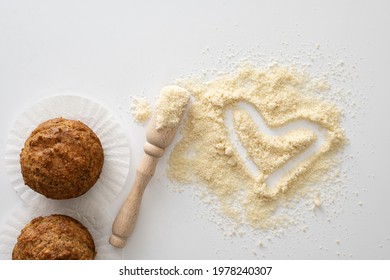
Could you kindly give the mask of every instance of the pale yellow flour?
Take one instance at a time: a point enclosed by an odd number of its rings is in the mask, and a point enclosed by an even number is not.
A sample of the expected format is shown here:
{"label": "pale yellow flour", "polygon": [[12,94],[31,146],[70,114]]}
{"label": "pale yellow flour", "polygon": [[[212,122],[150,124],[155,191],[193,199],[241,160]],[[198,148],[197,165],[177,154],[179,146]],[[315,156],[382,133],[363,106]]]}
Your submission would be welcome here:
{"label": "pale yellow flour", "polygon": [[[329,160],[329,156],[343,145],[345,137],[340,124],[341,113],[334,105],[316,98],[311,92],[324,90],[323,83],[313,82],[308,75],[291,67],[273,66],[266,69],[258,69],[250,65],[242,65],[234,73],[224,75],[207,82],[200,80],[187,80],[179,83],[194,96],[194,101],[186,117],[181,139],[170,154],[168,176],[175,182],[187,184],[193,183],[205,186],[207,191],[218,199],[221,211],[235,221],[249,224],[255,228],[270,228],[283,224],[288,217],[275,215],[281,200],[286,201],[286,197],[290,197],[310,179],[326,172],[334,161]],[[306,120],[326,129],[325,143],[313,154],[285,173],[272,189],[267,183],[268,176],[280,168],[314,143],[317,139],[316,133],[306,128],[301,128],[281,136],[269,136],[258,130],[251,116],[235,106],[241,102],[249,103],[255,107],[269,128],[276,128],[297,120]],[[230,138],[225,122],[225,113],[227,109],[233,110],[235,132],[246,150],[249,157],[257,166],[260,174],[252,174]],[[316,204],[320,205],[319,199]]]}
{"label": "pale yellow flour", "polygon": [[151,114],[151,110],[150,105],[146,99],[136,97],[132,97],[131,106],[130,105],[131,112],[135,121],[140,122],[144,122],[148,120]]}
{"label": "pale yellow flour", "polygon": [[180,121],[180,117],[188,103],[190,95],[187,90],[181,87],[173,85],[174,86],[166,86],[162,88],[159,99],[157,104],[156,113],[156,129],[158,130],[172,127],[176,127]]}

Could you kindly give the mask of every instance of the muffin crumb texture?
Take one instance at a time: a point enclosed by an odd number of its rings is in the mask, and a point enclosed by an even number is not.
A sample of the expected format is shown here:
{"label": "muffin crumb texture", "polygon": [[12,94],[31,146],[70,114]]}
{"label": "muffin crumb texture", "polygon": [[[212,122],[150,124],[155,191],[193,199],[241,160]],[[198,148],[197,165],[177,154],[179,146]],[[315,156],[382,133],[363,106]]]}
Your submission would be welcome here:
{"label": "muffin crumb texture", "polygon": [[24,181],[31,189],[49,198],[56,199],[67,199],[77,197],[85,193],[94,186],[100,175],[103,165],[104,158],[103,149],[99,139],[93,131],[86,125],[79,121],[60,118],[56,118],[41,123],[31,134],[26,141],[20,155],[20,159],[21,169]]}
{"label": "muffin crumb texture", "polygon": [[87,228],[74,218],[64,215],[55,214],[47,217],[39,217],[35,218],[22,229],[21,233],[17,239],[12,255],[12,260],[91,260],[95,258],[96,254],[94,241]]}

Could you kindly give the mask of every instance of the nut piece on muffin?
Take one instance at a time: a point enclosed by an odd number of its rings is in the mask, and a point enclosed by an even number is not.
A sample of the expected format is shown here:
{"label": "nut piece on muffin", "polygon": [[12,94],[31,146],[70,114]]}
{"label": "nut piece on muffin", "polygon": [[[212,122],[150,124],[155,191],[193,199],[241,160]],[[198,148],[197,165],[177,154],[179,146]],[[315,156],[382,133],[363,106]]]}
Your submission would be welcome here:
{"label": "nut piece on muffin", "polygon": [[103,166],[104,158],[103,149],[99,139],[93,131],[86,125],[79,121],[60,118],[55,118],[41,123],[31,134],[26,141],[20,155],[21,170],[25,184],[35,191],[51,199],[67,199],[77,197],[85,193],[93,187],[100,175]]}
{"label": "nut piece on muffin", "polygon": [[55,214],[50,216],[34,218],[23,228],[14,247],[12,255],[12,260],[93,260],[96,255],[94,240],[86,227],[74,218],[64,215]]}

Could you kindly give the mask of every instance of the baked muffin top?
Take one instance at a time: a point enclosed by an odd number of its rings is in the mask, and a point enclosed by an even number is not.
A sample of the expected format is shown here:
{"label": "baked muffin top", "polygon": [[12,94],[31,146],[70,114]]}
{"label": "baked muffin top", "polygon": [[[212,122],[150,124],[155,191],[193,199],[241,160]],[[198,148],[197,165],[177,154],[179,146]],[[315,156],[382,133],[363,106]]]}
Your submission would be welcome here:
{"label": "baked muffin top", "polygon": [[12,260],[92,260],[96,255],[94,240],[86,227],[74,218],[64,215],[55,214],[50,216],[33,218],[22,230],[13,249]]}
{"label": "baked muffin top", "polygon": [[100,175],[103,165],[104,160],[103,149],[99,139],[93,131],[86,125],[79,121],[60,118],[55,118],[41,123],[31,134],[26,141],[20,155],[21,170],[25,184],[35,191],[49,198],[56,199],[67,199],[77,197],[87,192],[96,182]]}

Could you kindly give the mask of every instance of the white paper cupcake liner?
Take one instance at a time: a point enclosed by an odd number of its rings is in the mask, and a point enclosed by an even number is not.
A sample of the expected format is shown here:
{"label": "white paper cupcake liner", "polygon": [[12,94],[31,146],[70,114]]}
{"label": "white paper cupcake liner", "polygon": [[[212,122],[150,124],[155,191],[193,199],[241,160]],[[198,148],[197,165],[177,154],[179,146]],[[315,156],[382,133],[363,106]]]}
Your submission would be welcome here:
{"label": "white paper cupcake liner", "polygon": [[4,225],[0,232],[0,259],[4,260],[8,260],[12,259],[12,252],[17,240],[17,238],[20,234],[22,229],[34,218],[48,216],[54,214],[63,214],[75,218],[85,226],[91,234],[94,240],[95,246],[97,253],[95,259],[100,260],[113,260],[122,259],[122,250],[111,246],[108,241],[111,230],[112,218],[103,210],[97,208],[97,205],[89,201],[74,203],[70,205],[63,201],[54,204],[53,201],[48,200],[39,204],[29,205],[25,204],[15,210]]}
{"label": "white paper cupcake liner", "polygon": [[42,122],[53,118],[60,117],[76,120],[80,120],[92,129],[100,139],[104,152],[104,164],[100,177],[94,186],[85,194],[80,197],[66,200],[68,204],[75,203],[80,200],[87,198],[102,207],[106,207],[114,200],[121,190],[126,180],[129,171],[130,161],[130,153],[127,139],[117,120],[109,111],[99,104],[89,99],[83,97],[71,95],[60,95],[47,98],[38,102],[20,116],[15,123],[9,135],[5,153],[5,166],[12,186],[24,201],[29,204],[37,200],[43,201],[48,199],[25,185],[22,177],[20,163],[20,153],[26,140],[32,131]]}

